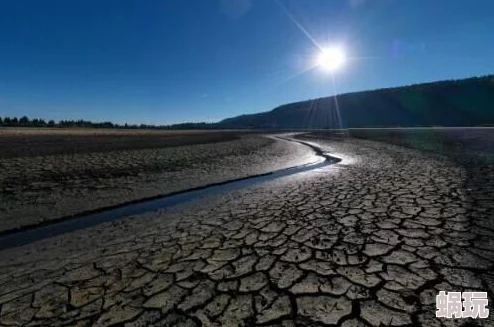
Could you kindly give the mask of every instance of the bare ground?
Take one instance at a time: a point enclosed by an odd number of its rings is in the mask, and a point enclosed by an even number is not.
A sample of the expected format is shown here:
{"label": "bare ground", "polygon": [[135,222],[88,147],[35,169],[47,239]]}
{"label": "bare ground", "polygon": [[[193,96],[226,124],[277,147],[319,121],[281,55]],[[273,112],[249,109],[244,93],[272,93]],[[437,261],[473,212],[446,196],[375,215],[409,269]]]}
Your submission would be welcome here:
{"label": "bare ground", "polygon": [[61,154],[102,153],[123,150],[131,150],[161,148],[190,145],[212,143],[239,139],[245,132],[222,130],[209,130],[205,131],[197,130],[170,131],[166,130],[99,129],[83,128],[64,129],[60,128],[0,128],[0,158],[30,157]]}
{"label": "bare ground", "polygon": [[54,130],[42,131],[29,130],[0,131],[0,230],[5,231],[53,220],[91,210],[222,181],[258,174],[307,162],[313,155],[310,149],[298,144],[257,135],[229,131],[183,132],[134,131],[92,130]]}
{"label": "bare ground", "polygon": [[[0,253],[2,265],[0,275],[0,323],[7,325],[156,326],[367,326],[494,326],[493,314],[487,319],[444,319],[435,317],[435,297],[439,291],[486,291],[492,304],[494,289],[494,209],[492,191],[494,169],[486,156],[480,154],[462,165],[459,154],[477,153],[478,147],[464,138],[463,150],[445,149],[444,153],[458,153],[452,157],[369,140],[349,139],[341,141],[318,139],[323,149],[344,159],[335,165],[269,182],[221,196],[214,196],[193,203],[100,225]],[[478,166],[484,177],[472,190],[474,165]]]}

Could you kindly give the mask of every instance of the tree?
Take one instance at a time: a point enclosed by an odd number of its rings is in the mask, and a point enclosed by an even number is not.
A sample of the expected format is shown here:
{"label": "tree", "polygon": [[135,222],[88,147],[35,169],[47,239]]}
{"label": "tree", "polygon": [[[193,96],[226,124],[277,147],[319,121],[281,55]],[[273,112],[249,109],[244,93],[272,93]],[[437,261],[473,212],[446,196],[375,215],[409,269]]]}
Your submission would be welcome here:
{"label": "tree", "polygon": [[4,122],[3,124],[3,120],[1,116],[0,119],[0,126],[3,126]]}
{"label": "tree", "polygon": [[19,119],[19,125],[22,126],[28,126],[30,125],[30,121],[28,117],[26,116],[24,116]]}
{"label": "tree", "polygon": [[50,127],[54,127],[55,125],[55,121],[53,120],[49,120],[48,123],[49,128]]}

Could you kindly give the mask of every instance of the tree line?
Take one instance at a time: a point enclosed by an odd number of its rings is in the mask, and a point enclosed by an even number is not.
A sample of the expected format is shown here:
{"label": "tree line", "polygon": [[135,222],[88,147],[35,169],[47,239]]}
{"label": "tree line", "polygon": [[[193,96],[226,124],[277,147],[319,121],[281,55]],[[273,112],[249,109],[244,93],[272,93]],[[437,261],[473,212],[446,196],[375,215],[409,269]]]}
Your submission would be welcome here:
{"label": "tree line", "polygon": [[105,128],[128,129],[210,129],[215,128],[215,123],[184,123],[169,125],[127,124],[129,123],[119,124],[111,122],[93,122],[85,120],[62,120],[58,121],[52,120],[46,120],[39,118],[34,118],[32,119],[26,116],[22,116],[21,118],[15,117],[0,117],[0,127],[40,127],[63,128]]}

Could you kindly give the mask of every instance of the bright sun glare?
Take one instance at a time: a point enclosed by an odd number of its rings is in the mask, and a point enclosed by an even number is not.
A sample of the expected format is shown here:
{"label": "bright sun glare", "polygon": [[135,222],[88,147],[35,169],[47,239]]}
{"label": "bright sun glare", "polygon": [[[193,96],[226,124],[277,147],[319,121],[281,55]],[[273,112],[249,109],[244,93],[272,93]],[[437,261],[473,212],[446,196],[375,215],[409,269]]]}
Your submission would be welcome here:
{"label": "bright sun glare", "polygon": [[317,59],[317,65],[323,69],[329,71],[334,71],[342,67],[345,61],[345,55],[343,49],[336,47],[331,48],[326,48],[321,50]]}

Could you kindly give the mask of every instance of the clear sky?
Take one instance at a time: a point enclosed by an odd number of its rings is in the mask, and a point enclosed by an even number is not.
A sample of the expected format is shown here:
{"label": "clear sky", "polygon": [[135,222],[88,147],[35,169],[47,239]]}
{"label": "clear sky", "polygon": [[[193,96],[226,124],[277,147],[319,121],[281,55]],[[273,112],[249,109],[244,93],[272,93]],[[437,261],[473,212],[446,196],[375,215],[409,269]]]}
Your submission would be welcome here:
{"label": "clear sky", "polygon": [[[165,124],[186,121],[214,121],[236,115],[270,110],[281,104],[345,92],[494,73],[494,0],[179,0],[2,0],[0,4],[0,116],[28,116],[49,119],[83,119],[102,121]],[[337,45],[342,47],[349,58],[344,66],[334,74],[336,90],[330,74],[318,68],[296,75],[312,65],[318,50],[310,38],[323,46]]]}

